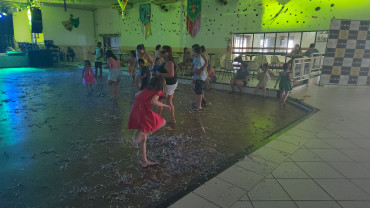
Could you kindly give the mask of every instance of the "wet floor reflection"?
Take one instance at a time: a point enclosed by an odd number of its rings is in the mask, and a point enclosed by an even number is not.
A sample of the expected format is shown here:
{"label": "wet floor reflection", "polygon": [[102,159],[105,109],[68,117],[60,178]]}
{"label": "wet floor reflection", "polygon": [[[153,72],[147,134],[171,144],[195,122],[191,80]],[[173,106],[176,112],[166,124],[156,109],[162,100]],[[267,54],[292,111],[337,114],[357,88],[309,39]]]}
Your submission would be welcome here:
{"label": "wet floor reflection", "polygon": [[[128,143],[135,132],[126,128],[135,93],[128,78],[123,80],[120,87],[120,98],[116,101],[109,99],[106,75],[102,78],[91,92],[82,86],[81,71],[76,69],[51,69],[45,70],[30,68],[0,69],[0,201],[5,202],[5,207],[61,207],[70,206],[81,207],[138,206],[143,207],[165,200],[169,193],[187,189],[189,181],[203,177],[208,173],[214,173],[222,162],[226,161],[231,156],[257,143],[270,134],[303,116],[305,112],[291,105],[282,107],[277,100],[269,98],[253,97],[246,95],[230,95],[225,92],[212,90],[205,93],[209,103],[203,112],[193,112],[190,108],[195,96],[189,85],[181,85],[174,95],[177,125],[164,127],[149,138],[148,149],[148,158],[160,162],[159,166],[145,169],[141,168],[138,162],[137,150]],[[169,113],[164,113],[164,118],[169,118]]]}

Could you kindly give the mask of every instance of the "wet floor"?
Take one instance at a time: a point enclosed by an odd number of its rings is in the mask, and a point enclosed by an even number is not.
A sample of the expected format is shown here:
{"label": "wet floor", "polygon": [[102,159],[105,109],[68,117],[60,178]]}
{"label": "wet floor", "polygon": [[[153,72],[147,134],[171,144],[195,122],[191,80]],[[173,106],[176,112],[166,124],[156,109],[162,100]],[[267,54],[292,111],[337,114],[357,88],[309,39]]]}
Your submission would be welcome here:
{"label": "wet floor", "polygon": [[[174,97],[177,125],[167,126],[150,136],[148,144],[148,159],[161,162],[159,166],[143,169],[138,163],[138,151],[128,143],[135,132],[126,128],[135,93],[128,78],[123,79],[120,85],[120,98],[116,101],[110,99],[107,84],[107,74],[103,75],[91,93],[82,85],[81,70],[73,67],[54,69],[20,68],[16,69],[0,69],[0,207],[149,207],[167,200],[177,193],[187,190],[189,185],[198,180],[205,180],[207,176],[214,174],[233,156],[258,143],[266,137],[306,114],[304,111],[292,105],[282,107],[276,99],[256,97],[246,95],[230,95],[222,91],[206,91],[206,97],[209,104],[203,112],[193,112],[190,107],[195,97],[189,85],[180,85]],[[170,114],[164,112],[164,117],[168,119]]]}

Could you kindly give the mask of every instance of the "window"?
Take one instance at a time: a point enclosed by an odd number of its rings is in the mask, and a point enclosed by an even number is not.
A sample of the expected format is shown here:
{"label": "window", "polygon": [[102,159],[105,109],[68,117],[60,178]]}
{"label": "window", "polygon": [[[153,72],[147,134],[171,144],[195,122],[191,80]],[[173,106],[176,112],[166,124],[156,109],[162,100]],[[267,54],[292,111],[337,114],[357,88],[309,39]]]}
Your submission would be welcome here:
{"label": "window", "polygon": [[315,43],[317,48],[321,53],[325,52],[327,36],[328,32],[326,31],[310,31],[308,32],[290,32],[268,33],[249,33],[241,34],[241,33],[233,35],[233,51],[234,57],[242,54],[251,53],[279,53],[283,54],[288,53],[293,49],[294,45],[299,44],[303,51],[308,50],[310,43]]}

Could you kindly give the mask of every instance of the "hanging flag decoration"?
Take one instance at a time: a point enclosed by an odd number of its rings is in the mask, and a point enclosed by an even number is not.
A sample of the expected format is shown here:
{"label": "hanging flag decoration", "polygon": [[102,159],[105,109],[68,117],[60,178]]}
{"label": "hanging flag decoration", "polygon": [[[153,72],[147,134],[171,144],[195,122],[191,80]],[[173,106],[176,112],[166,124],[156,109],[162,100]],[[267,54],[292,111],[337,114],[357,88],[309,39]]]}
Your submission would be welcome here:
{"label": "hanging flag decoration", "polygon": [[76,18],[73,18],[73,17],[72,13],[70,16],[70,20],[73,27],[78,28],[80,23],[79,18],[80,17]]}
{"label": "hanging flag decoration", "polygon": [[122,14],[122,20],[124,17],[124,11],[127,4],[128,0],[117,0],[121,8]]}
{"label": "hanging flag decoration", "polygon": [[187,29],[189,34],[193,37],[195,37],[199,31],[200,30],[201,18],[201,0],[188,0],[187,11]]}
{"label": "hanging flag decoration", "polygon": [[73,26],[75,28],[78,28],[80,23],[79,18],[80,17],[76,18],[73,18],[73,15],[71,14],[69,19],[66,21],[62,21],[62,23],[65,29],[71,31],[73,30]]}
{"label": "hanging flag decoration", "polygon": [[146,39],[151,35],[151,26],[150,22],[151,14],[151,4],[149,3],[147,4],[141,4],[140,7],[140,19],[144,27],[145,40]]}

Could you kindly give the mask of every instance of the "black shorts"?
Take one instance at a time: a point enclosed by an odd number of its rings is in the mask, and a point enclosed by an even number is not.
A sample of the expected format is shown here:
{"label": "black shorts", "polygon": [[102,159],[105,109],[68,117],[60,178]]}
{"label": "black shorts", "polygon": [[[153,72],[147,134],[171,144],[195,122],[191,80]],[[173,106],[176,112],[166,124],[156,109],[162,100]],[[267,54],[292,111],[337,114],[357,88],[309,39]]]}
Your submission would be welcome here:
{"label": "black shorts", "polygon": [[203,91],[205,87],[205,81],[197,79],[196,81],[195,79],[195,90],[194,90],[196,95],[202,95],[203,93]]}
{"label": "black shorts", "polygon": [[98,68],[102,69],[102,62],[95,62],[95,68],[97,69]]}

